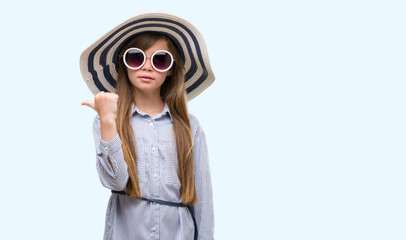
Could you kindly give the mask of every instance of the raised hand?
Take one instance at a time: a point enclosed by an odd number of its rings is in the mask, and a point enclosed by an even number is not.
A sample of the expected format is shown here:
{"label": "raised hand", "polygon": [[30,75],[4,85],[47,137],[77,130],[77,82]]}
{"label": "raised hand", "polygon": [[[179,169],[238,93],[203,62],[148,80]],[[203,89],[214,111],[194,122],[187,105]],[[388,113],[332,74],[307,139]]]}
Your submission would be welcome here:
{"label": "raised hand", "polygon": [[94,96],[94,102],[86,100],[87,101],[82,101],[81,105],[85,105],[95,110],[98,114],[100,118],[100,119],[107,120],[115,120],[117,115],[117,111],[118,95],[114,93],[105,92],[101,92]]}
{"label": "raised hand", "polygon": [[95,110],[98,114],[100,118],[101,134],[102,139],[107,142],[113,139],[117,135],[116,123],[115,123],[117,115],[117,105],[119,96],[114,93],[105,92],[101,92],[94,96],[94,102],[86,100],[87,101],[82,101],[81,105],[85,105]]}

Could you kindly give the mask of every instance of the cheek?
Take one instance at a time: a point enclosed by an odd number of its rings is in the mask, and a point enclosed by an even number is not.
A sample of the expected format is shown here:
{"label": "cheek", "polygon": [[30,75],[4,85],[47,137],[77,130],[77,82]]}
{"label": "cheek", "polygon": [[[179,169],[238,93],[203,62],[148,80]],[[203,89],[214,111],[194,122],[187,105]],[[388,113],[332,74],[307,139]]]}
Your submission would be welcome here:
{"label": "cheek", "polygon": [[157,76],[157,79],[161,86],[163,84],[168,75],[165,73],[161,74],[160,74],[158,78]]}
{"label": "cheek", "polygon": [[133,86],[135,86],[137,81],[136,80],[136,75],[135,73],[131,71],[127,71],[127,75],[128,79]]}

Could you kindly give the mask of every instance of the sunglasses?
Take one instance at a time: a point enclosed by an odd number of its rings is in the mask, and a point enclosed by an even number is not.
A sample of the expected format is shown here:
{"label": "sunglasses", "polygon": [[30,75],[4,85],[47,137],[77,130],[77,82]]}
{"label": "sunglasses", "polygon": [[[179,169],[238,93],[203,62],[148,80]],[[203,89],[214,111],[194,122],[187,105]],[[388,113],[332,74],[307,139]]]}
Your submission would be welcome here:
{"label": "sunglasses", "polygon": [[[144,65],[147,58],[145,54],[141,49],[135,48],[130,48],[125,51],[125,52],[123,56],[123,60],[126,67],[130,69],[135,70],[139,69]],[[150,57],[151,61],[151,63],[154,69],[159,72],[165,72],[169,70],[172,66],[174,61],[173,57],[171,53],[165,50],[158,50]]]}

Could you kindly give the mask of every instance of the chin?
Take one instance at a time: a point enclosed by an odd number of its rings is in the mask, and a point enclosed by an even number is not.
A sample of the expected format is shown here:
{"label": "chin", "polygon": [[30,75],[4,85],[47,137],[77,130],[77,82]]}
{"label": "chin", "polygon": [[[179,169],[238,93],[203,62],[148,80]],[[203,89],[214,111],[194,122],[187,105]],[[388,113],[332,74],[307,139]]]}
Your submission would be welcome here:
{"label": "chin", "polygon": [[136,90],[147,93],[151,93],[156,91],[160,91],[160,87],[153,86],[143,83],[145,84],[136,85],[135,88]]}

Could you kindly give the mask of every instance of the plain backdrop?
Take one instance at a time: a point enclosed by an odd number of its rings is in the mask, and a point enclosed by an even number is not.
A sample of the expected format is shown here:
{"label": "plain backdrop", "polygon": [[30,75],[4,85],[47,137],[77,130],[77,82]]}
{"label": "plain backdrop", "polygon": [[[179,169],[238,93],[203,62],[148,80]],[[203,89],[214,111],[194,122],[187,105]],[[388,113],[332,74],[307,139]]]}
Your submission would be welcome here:
{"label": "plain backdrop", "polygon": [[189,111],[198,118],[206,134],[209,148],[215,207],[216,239],[328,240],[389,239],[406,239],[405,149],[406,139],[405,115],[406,65],[406,5],[404,1],[379,0],[303,1],[296,0],[280,1],[162,1],[65,1],[1,1],[0,8],[1,43],[0,47],[1,91],[0,96],[1,200],[0,209],[1,239],[102,239],[106,209],[110,192],[100,184],[96,170],[92,125],[96,112],[79,104],[83,100],[94,99],[79,72],[79,57],[82,51],[116,25],[135,15],[148,12],[163,12],[178,15],[195,25],[204,36],[216,81],[198,97],[189,102]]}

